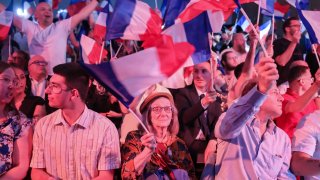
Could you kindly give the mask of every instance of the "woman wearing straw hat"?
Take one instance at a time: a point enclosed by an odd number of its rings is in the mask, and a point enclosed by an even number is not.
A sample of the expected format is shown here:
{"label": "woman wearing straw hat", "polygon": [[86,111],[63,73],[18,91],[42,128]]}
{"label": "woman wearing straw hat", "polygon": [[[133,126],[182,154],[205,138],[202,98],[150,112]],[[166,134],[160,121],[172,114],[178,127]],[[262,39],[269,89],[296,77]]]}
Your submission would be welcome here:
{"label": "woman wearing straw hat", "polygon": [[179,130],[179,126],[176,107],[174,105],[173,99],[170,93],[166,92],[153,92],[144,100],[140,107],[140,111],[142,115],[142,120],[149,133],[147,133],[143,130],[132,131],[127,135],[126,140],[122,147],[121,153],[123,162],[121,175],[123,179],[195,179],[195,172],[191,157],[183,140],[182,140],[176,136]]}

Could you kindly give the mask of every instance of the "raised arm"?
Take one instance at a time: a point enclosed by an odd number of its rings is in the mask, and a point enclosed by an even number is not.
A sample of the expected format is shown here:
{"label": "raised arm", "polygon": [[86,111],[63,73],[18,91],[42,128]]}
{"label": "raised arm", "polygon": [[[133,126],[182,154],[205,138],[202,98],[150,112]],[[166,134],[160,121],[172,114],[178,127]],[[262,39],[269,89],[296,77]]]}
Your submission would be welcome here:
{"label": "raised arm", "polygon": [[101,0],[93,0],[88,4],[79,12],[73,16],[72,15],[71,24],[71,29],[73,29],[83,20],[87,18],[96,7]]}
{"label": "raised arm", "polygon": [[315,75],[316,79],[315,83],[311,85],[311,86],[302,96],[298,97],[295,101],[291,102],[288,102],[285,108],[285,111],[289,113],[292,112],[299,112],[303,110],[310,102],[310,101],[314,99],[320,88],[320,71],[319,68]]}
{"label": "raised arm", "polygon": [[300,31],[296,31],[294,35],[293,36],[292,40],[289,45],[287,49],[281,54],[275,57],[275,60],[277,64],[281,66],[285,66],[289,61],[291,58],[295,49],[296,45],[299,43],[301,35]]}
{"label": "raised arm", "polygon": [[222,139],[231,139],[236,137],[240,134],[242,129],[248,121],[252,119],[254,115],[258,112],[259,108],[263,103],[266,97],[266,94],[270,89],[273,83],[277,80],[279,76],[275,65],[273,59],[269,58],[263,58],[259,63],[257,67],[258,75],[259,73],[258,80],[258,86],[250,90],[247,94],[242,97],[228,109],[226,113],[220,117],[215,127],[215,137]]}

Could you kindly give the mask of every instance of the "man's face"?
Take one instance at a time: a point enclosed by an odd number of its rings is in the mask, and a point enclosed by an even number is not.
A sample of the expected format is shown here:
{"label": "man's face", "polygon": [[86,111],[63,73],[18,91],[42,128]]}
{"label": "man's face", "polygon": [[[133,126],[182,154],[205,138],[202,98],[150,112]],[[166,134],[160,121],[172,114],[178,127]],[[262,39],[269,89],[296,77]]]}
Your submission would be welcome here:
{"label": "man's face", "polygon": [[28,70],[31,76],[37,76],[41,75],[46,76],[47,74],[47,68],[48,64],[43,57],[39,56],[35,56],[33,57],[32,57],[28,64]]}
{"label": "man's face", "polygon": [[245,43],[246,41],[243,34],[241,33],[236,33],[235,35],[234,33],[233,40],[233,47],[236,49],[244,50],[245,52]]}
{"label": "man's face", "polygon": [[36,20],[37,20],[40,25],[45,24],[51,24],[53,21],[53,14],[52,9],[48,3],[42,2],[43,3],[39,3],[36,8],[35,15]]}
{"label": "man's face", "polygon": [[233,52],[228,52],[226,56],[226,61],[224,65],[226,69],[226,70],[230,70],[230,71],[235,69],[238,64],[237,57],[235,53]]}
{"label": "man's face", "polygon": [[58,108],[62,109],[62,108],[66,107],[66,106],[70,100],[71,96],[71,89],[67,87],[66,83],[65,82],[65,78],[62,76],[55,74],[50,78],[50,82],[49,84],[45,90],[45,93],[48,94],[48,98],[50,107]]}
{"label": "man's face", "polygon": [[283,99],[282,95],[281,95],[279,90],[275,84],[274,84],[267,94],[267,98],[261,107],[260,110],[265,112],[266,114],[270,115],[270,116],[272,119],[278,117],[282,114],[282,103]]}
{"label": "man's face", "polygon": [[303,90],[305,91],[309,89],[314,81],[314,80],[310,72],[310,70],[307,70],[306,72],[302,74],[300,78],[298,78],[298,82],[299,80]]}
{"label": "man's face", "polygon": [[25,68],[26,62],[27,61],[21,53],[15,52],[14,52],[11,57],[12,58],[8,59],[8,63],[10,64],[14,64],[22,68]]}
{"label": "man's face", "polygon": [[292,35],[293,36],[295,32],[298,32],[296,31],[300,32],[301,28],[301,24],[299,20],[292,20],[291,22],[290,20],[290,24],[289,28],[288,26],[290,35]]}
{"label": "man's face", "polygon": [[194,66],[193,72],[194,84],[197,88],[201,89],[203,88],[207,88],[209,81],[210,83],[211,75],[210,71],[211,73],[210,63],[206,62],[205,62],[198,64]]}

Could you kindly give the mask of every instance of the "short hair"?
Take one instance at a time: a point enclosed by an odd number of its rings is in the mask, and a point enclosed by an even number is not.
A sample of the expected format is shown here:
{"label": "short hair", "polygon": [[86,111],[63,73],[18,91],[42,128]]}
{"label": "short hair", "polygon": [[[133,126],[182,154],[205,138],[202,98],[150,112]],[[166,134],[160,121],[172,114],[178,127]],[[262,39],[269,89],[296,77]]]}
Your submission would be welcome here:
{"label": "short hair", "polygon": [[232,52],[235,52],[231,49],[225,49],[221,54],[221,64],[224,68],[225,66],[224,62],[225,64],[227,60],[227,55]]}
{"label": "short hair", "polygon": [[299,66],[296,66],[290,69],[289,72],[290,76],[288,78],[288,82],[290,83],[298,79],[299,78],[308,71],[310,70],[309,67],[303,66],[297,65]]}
{"label": "short hair", "polygon": [[[172,109],[172,119],[169,126],[168,125],[168,130],[171,135],[177,135],[179,131],[179,130],[178,112],[173,101],[169,99]],[[140,113],[142,113],[142,118],[143,122],[147,127],[150,131],[154,132],[154,129],[152,125],[151,118],[151,113],[150,106],[153,102],[161,97],[164,97],[168,99],[167,97],[163,96],[158,96],[158,97],[153,99],[148,103],[146,108],[144,108],[144,111]],[[141,125],[140,128],[141,130]]]}
{"label": "short hair", "polygon": [[297,21],[301,20],[296,16],[292,17],[291,17],[285,20],[283,24],[282,29],[285,34],[285,31],[286,33],[285,28],[290,26],[291,25],[291,21],[295,20],[299,20]]}
{"label": "short hair", "polygon": [[65,64],[61,64],[54,67],[53,70],[54,73],[61,76],[65,78],[65,82],[68,88],[76,89],[79,91],[80,97],[84,102],[86,98],[88,93],[89,87],[89,76],[87,73],[79,64],[75,63],[67,63]]}

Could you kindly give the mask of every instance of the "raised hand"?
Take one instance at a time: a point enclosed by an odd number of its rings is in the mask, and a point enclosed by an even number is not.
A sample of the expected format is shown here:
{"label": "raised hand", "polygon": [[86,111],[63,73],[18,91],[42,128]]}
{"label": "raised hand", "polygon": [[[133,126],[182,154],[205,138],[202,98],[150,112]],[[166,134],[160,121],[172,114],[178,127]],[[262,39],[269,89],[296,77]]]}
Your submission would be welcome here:
{"label": "raised hand", "polygon": [[263,57],[257,65],[256,67],[258,75],[258,87],[259,91],[263,93],[267,93],[270,89],[271,88],[273,83],[276,83],[276,80],[278,80],[279,76],[277,69],[277,67],[272,58]]}

